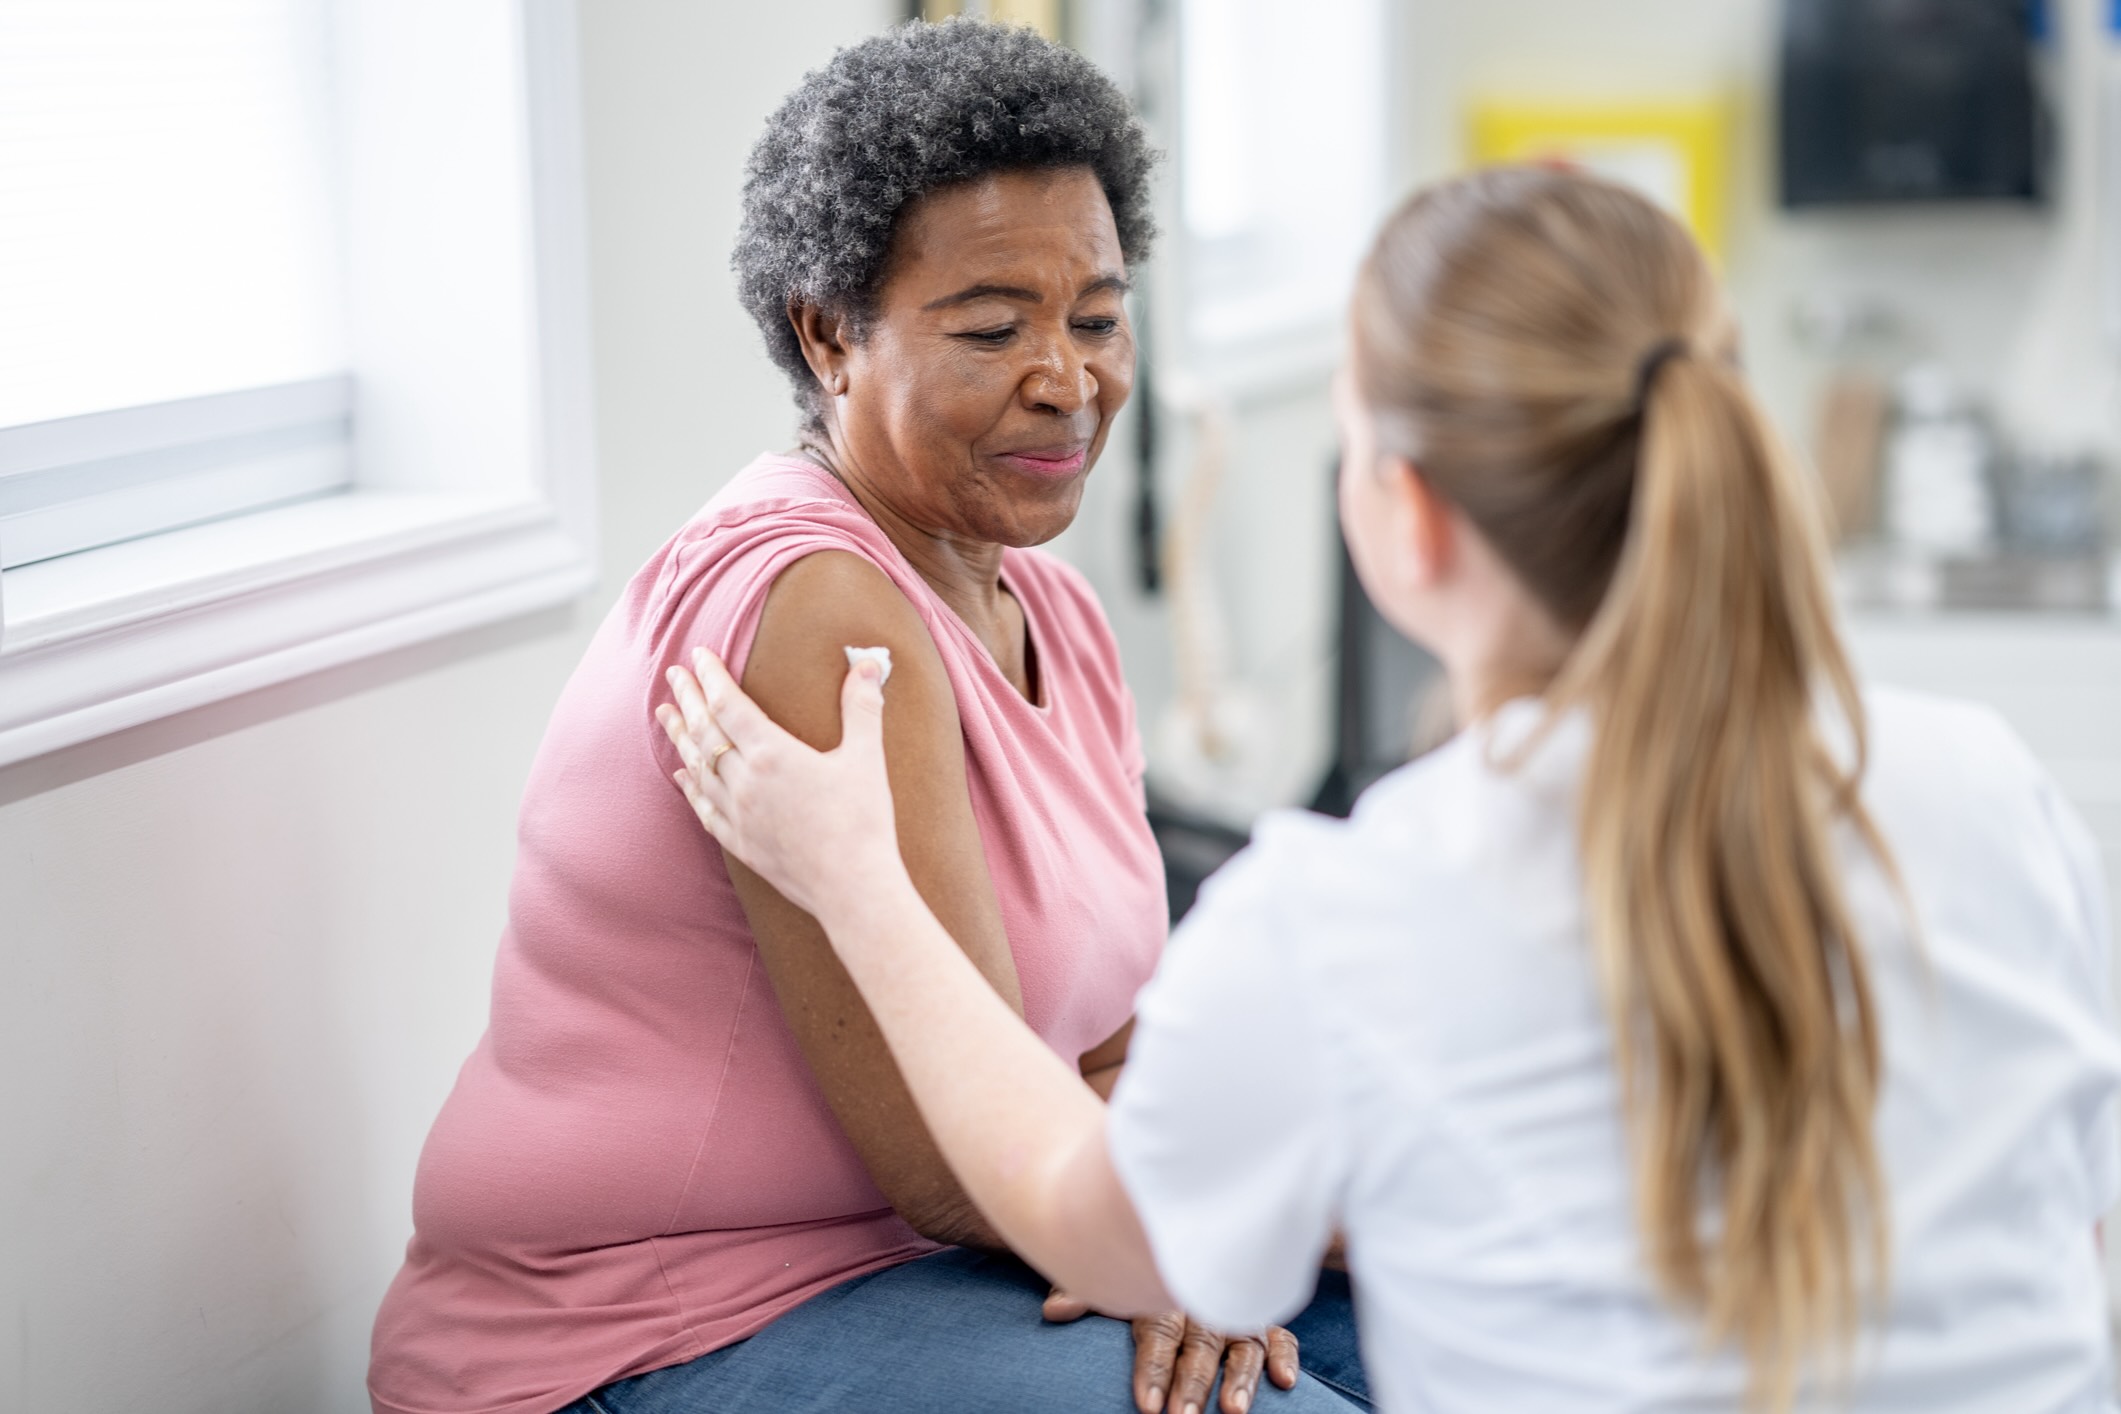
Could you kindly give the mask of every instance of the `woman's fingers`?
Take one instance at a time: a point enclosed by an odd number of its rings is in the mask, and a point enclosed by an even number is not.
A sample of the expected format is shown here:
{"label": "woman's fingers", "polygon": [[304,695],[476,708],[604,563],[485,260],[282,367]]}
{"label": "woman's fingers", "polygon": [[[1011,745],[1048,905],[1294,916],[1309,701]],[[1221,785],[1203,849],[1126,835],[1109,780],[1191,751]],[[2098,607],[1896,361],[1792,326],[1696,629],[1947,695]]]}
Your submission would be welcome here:
{"label": "woman's fingers", "polygon": [[1161,1414],[1167,1402],[1180,1344],[1186,1331],[1186,1319],[1179,1312],[1159,1316],[1137,1318],[1132,1323],[1135,1346],[1135,1368],[1134,1391],[1137,1408],[1144,1414]]}
{"label": "woman's fingers", "polygon": [[1243,1338],[1230,1341],[1224,1357],[1220,1404],[1223,1414],[1246,1414],[1254,1400],[1265,1361],[1265,1346],[1257,1339]]}
{"label": "woman's fingers", "polygon": [[1279,1387],[1285,1390],[1295,1387],[1300,1370],[1298,1338],[1290,1330],[1278,1326],[1269,1328],[1265,1341],[1265,1364],[1269,1378]]}
{"label": "woman's fingers", "polygon": [[1224,1337],[1204,1327],[1190,1323],[1180,1346],[1167,1407],[1174,1414],[1206,1414],[1210,1393],[1221,1365],[1226,1342]]}
{"label": "woman's fingers", "polygon": [[1133,1323],[1136,1346],[1135,1399],[1141,1414],[1205,1414],[1219,1373],[1222,1378],[1220,1414],[1246,1414],[1254,1401],[1262,1372],[1268,1372],[1280,1388],[1292,1388],[1296,1379],[1296,1341],[1289,1332],[1275,1327],[1266,1338],[1230,1341],[1208,1328],[1190,1322],[1179,1312],[1137,1319]]}
{"label": "woman's fingers", "polygon": [[1089,1304],[1058,1287],[1054,1287],[1042,1305],[1042,1318],[1049,1323],[1071,1323],[1091,1313]]}

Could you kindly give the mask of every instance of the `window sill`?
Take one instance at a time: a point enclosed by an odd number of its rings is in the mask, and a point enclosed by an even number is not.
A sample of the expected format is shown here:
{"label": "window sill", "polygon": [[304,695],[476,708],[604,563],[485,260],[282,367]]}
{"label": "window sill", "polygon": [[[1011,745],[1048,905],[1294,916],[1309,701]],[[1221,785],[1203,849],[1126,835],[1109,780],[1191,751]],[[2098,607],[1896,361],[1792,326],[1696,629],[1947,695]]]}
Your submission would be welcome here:
{"label": "window sill", "polygon": [[594,578],[593,552],[542,499],[356,491],[26,566],[0,575],[0,766],[193,707],[408,644],[568,601],[588,589]]}

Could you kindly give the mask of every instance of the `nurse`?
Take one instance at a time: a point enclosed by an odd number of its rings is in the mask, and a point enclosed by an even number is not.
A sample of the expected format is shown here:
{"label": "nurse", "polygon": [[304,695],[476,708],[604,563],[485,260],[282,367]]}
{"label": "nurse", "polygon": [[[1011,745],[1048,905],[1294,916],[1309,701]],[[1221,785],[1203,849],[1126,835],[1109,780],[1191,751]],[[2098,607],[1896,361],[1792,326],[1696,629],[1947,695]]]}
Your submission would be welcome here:
{"label": "nurse", "polygon": [[1984,709],[1858,687],[1837,633],[1813,495],[1739,374],[1728,306],[1681,227],[1642,199],[1586,177],[1524,169],[1480,173],[1418,194],[1389,220],[1361,269],[1337,400],[1343,450],[1341,519],[1366,590],[1387,618],[1444,662],[1462,734],[1370,790],[1349,822],[1279,814],[1208,888],[1140,999],[1133,1059],[1108,1107],[1022,1025],[921,902],[895,852],[875,664],[849,672],[839,748],[820,755],[776,729],[704,653],[661,715],[687,766],[678,780],[711,834],[819,920],[873,1010],[942,1153],[1009,1244],[1053,1280],[1113,1312],[1182,1307],[1221,1330],[1254,1331],[1302,1307],[1334,1233],[1345,1233],[1371,1381],[1385,1410],[1664,1410],[1833,1404],[1863,1411],[2109,1410],[2114,1381],[2096,1224],[2117,1198],[2120,1057],[2107,991],[2112,928],[2089,836],[2017,739]]}

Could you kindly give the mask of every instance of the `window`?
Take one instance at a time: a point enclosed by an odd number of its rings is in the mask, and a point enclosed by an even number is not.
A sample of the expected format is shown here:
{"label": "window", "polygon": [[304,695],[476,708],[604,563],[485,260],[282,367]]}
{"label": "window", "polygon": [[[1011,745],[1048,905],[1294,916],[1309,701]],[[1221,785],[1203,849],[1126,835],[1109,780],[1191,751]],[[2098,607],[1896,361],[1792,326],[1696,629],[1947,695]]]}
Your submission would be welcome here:
{"label": "window", "polygon": [[351,481],[348,377],[326,14],[322,0],[13,0],[0,11],[0,331],[0,569],[336,488]]}
{"label": "window", "polygon": [[1183,320],[1190,359],[1202,367],[1289,356],[1331,359],[1352,275],[1380,212],[1386,181],[1388,25],[1382,0],[1311,0],[1300,6],[1269,0],[1180,0],[1179,204],[1184,243]]}
{"label": "window", "polygon": [[592,582],[594,524],[573,0],[10,0],[0,11],[0,764],[370,653],[565,600]]}

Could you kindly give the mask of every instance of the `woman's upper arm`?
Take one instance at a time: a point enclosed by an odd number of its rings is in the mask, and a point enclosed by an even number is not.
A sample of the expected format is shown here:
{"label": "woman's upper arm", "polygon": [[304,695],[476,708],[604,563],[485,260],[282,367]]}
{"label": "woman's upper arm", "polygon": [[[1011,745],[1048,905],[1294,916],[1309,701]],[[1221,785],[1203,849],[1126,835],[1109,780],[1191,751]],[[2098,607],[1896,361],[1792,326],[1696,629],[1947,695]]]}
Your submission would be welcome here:
{"label": "woman's upper arm", "polygon": [[[741,677],[744,690],[785,729],[821,750],[838,744],[846,646],[884,646],[893,651],[885,748],[901,845],[911,878],[937,917],[995,989],[1021,1014],[1018,982],[970,801],[960,726],[950,679],[925,623],[894,583],[878,567],[852,553],[825,551],[798,560],[781,573],[769,594]],[[821,1089],[874,1179],[899,1212],[928,1236],[953,1242],[993,1240],[933,1146],[869,1012],[814,920],[732,860],[729,871],[783,1011]]]}
{"label": "woman's upper arm", "polygon": [[1081,1057],[1079,1068],[1085,1080],[1100,1097],[1108,1101],[1126,1060],[1135,1025],[1131,1016],[1117,1032]]}

